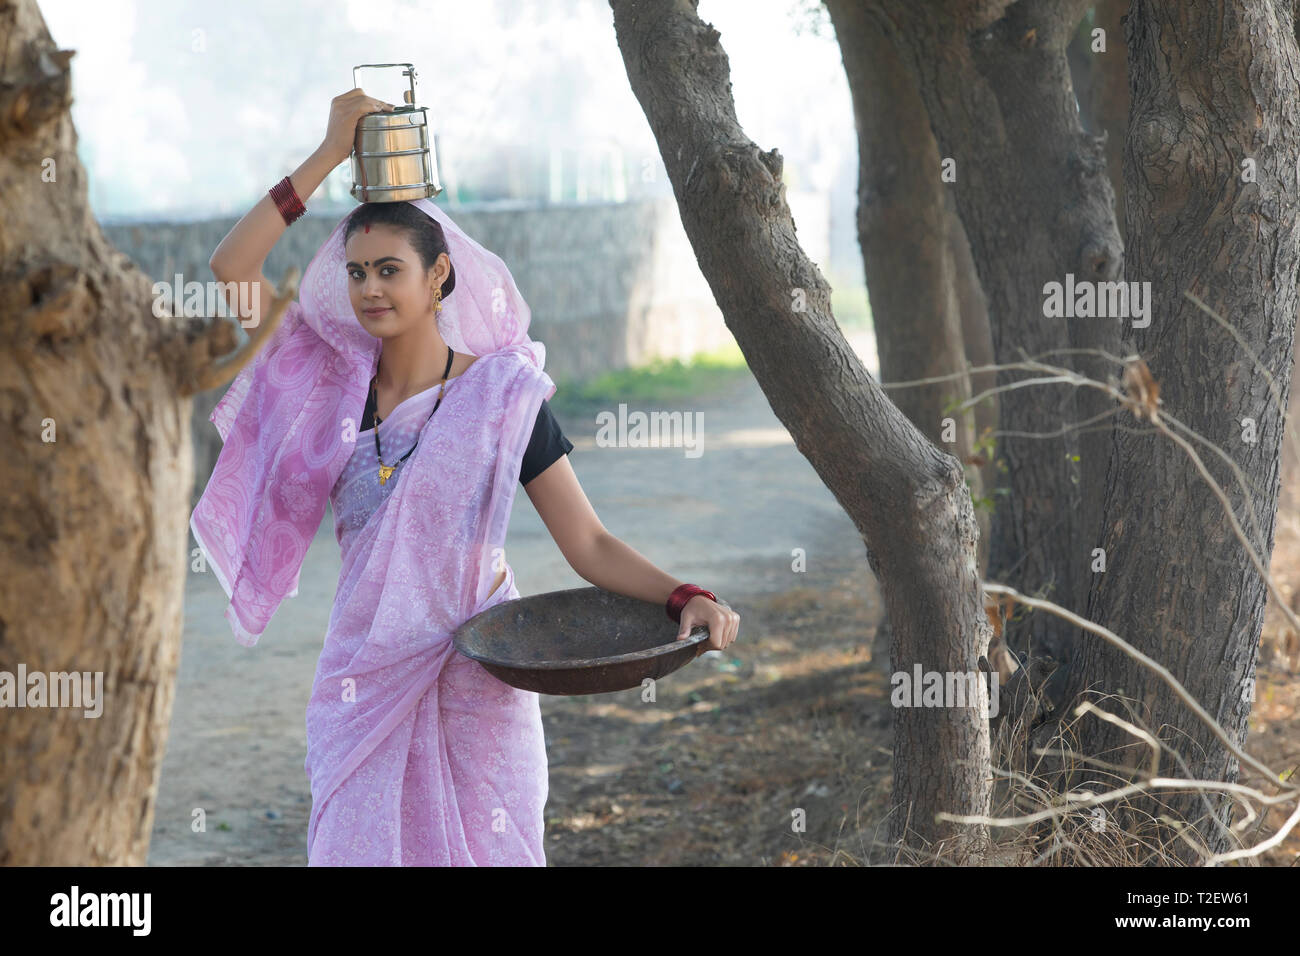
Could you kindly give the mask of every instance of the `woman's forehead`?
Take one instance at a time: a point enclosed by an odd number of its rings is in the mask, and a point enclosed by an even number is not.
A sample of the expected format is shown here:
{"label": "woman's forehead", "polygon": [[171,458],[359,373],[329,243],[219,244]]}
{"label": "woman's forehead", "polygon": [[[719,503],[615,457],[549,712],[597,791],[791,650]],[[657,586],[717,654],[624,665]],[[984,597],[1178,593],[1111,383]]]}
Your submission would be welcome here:
{"label": "woman's forehead", "polygon": [[365,232],[365,226],[358,229],[349,237],[345,245],[347,250],[352,251],[365,250],[367,255],[378,256],[410,251],[411,247],[409,242],[403,234],[396,230],[376,224],[370,227],[370,233]]}

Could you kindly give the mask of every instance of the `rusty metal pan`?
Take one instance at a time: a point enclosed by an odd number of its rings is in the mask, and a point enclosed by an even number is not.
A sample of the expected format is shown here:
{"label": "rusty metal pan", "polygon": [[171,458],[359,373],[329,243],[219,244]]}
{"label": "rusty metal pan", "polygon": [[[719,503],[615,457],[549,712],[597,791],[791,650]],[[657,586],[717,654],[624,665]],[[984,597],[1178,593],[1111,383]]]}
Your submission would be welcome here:
{"label": "rusty metal pan", "polygon": [[502,602],[466,621],[453,635],[455,650],[476,661],[500,680],[516,688],[554,695],[580,695],[613,692],[640,686],[645,678],[660,679],[690,662],[709,635],[706,626],[696,626],[688,637],[677,642],[678,626],[666,614],[662,604],[643,601],[594,587],[549,592]]}

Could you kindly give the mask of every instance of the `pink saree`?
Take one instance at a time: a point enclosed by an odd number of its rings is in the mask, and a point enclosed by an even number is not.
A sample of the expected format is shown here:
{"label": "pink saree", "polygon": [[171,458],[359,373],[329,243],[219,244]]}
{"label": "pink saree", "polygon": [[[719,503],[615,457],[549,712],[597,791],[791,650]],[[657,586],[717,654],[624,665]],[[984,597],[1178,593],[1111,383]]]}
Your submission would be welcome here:
{"label": "pink saree", "polygon": [[503,262],[466,236],[428,199],[414,202],[443,226],[458,281],[438,318],[438,328],[452,348],[479,356],[464,373],[448,381],[442,403],[430,419],[438,387],[408,397],[378,426],[386,462],[393,463],[419,439],[416,449],[381,486],[371,430],[356,431],[382,344],[359,326],[348,299],[341,221],[305,272],[301,297],[255,359],[238,375],[210,418],[222,433],[223,449],[189,524],[229,602],[225,615],[238,642],[253,647],[284,597],[296,594],[300,567],[330,500],[344,560],[307,710],[307,771],[313,799],[307,839],[309,865],[544,865],[543,814],[549,782],[538,695],[510,687],[455,650],[450,637],[458,625],[491,606],[520,597],[503,550],[522,459],[541,403],[556,391],[544,368],[545,346],[526,337],[530,313]]}
{"label": "pink saree", "polygon": [[[384,486],[379,484],[370,430],[364,431],[331,496],[343,559],[337,595],[307,710],[308,753],[305,768],[311,781],[313,807],[308,834],[309,865],[545,865],[542,814],[549,786],[538,694],[509,687],[454,650],[450,635],[461,623],[495,604],[520,597],[502,548],[493,555],[492,542],[503,542],[520,463],[541,401],[555,389],[514,351],[483,355],[448,385],[442,404],[429,419],[438,391],[435,387],[405,400],[378,426],[386,459],[391,461],[409,450],[424,427],[417,449]],[[494,594],[478,597],[502,569],[507,575]],[[416,534],[404,533],[406,515],[416,515]]]}

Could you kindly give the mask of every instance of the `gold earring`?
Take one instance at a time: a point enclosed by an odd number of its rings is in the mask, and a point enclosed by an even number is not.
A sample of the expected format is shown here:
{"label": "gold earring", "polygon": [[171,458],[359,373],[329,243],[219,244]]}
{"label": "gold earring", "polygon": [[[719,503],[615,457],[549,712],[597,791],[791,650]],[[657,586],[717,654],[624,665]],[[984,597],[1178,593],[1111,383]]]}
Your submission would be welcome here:
{"label": "gold earring", "polygon": [[442,294],[440,286],[434,290],[435,310],[435,315],[441,311],[441,300]]}

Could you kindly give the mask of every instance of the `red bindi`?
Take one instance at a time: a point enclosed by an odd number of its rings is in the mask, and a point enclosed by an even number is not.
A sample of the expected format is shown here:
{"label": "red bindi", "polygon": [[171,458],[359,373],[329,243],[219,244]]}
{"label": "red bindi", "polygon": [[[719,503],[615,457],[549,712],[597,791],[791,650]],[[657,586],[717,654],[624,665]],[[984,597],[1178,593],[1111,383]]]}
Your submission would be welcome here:
{"label": "red bindi", "polygon": [[364,232],[368,234],[371,225],[367,224],[364,227]]}

